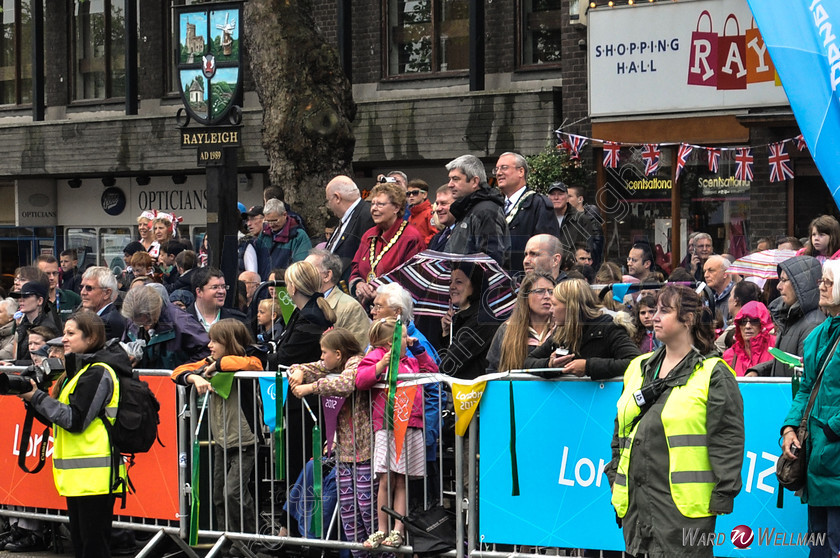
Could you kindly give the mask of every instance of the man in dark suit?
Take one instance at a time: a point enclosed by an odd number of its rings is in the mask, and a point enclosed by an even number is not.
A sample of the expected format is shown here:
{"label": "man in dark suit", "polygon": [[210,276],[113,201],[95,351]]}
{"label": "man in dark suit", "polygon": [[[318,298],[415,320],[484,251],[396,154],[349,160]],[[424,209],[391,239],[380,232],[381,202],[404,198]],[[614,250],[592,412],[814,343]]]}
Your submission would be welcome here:
{"label": "man in dark suit", "polygon": [[346,286],[350,275],[352,261],[358,249],[362,235],[369,229],[374,226],[370,211],[370,204],[361,198],[359,189],[352,179],[342,174],[332,179],[326,187],[326,205],[340,221],[333,234],[327,242],[326,249],[340,258],[342,263],[342,271],[341,280],[342,290],[347,290]]}
{"label": "man in dark suit", "polygon": [[526,159],[518,153],[506,152],[498,158],[494,172],[499,190],[505,195],[504,212],[510,234],[511,246],[511,265],[510,270],[513,275],[524,273],[523,261],[525,245],[532,236],[539,234],[559,236],[560,231],[552,202],[545,196],[537,193],[527,186],[527,180],[530,169]]}
{"label": "man in dark suit", "polygon": [[118,287],[116,278],[110,268],[99,266],[95,266],[87,269],[82,276],[81,289],[82,307],[90,311],[97,313],[104,322],[107,340],[113,338],[121,339],[127,326],[127,321],[116,307],[114,303],[118,295]]}
{"label": "man in dark suit", "polygon": [[191,274],[193,291],[195,295],[195,302],[186,309],[187,313],[195,317],[208,332],[212,325],[222,319],[234,318],[248,325],[245,314],[237,310],[224,306],[228,288],[223,274],[219,269],[208,266],[194,270]]}

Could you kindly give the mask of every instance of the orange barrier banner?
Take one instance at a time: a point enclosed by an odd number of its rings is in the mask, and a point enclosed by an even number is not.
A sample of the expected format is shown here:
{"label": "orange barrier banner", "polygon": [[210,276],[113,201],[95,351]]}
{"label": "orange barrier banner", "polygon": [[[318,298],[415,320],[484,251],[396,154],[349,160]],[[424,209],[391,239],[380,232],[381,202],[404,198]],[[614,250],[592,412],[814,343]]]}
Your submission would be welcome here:
{"label": "orange barrier banner", "polygon": [[[160,402],[160,415],[159,436],[164,448],[156,442],[152,449],[147,453],[137,455],[129,474],[137,493],[127,495],[125,510],[119,509],[119,501],[115,506],[115,515],[169,520],[178,520],[179,510],[178,468],[176,414],[176,388],[169,378],[164,376],[143,376]],[[53,509],[60,510],[66,509],[65,500],[57,494],[53,480],[52,467],[52,436],[50,432],[47,454],[47,463],[38,474],[27,474],[18,467],[17,460],[25,414],[24,404],[16,397],[8,396],[0,399],[0,467],[3,473],[0,477],[0,504]],[[36,465],[44,425],[34,419],[27,454],[27,466],[31,469]]]}

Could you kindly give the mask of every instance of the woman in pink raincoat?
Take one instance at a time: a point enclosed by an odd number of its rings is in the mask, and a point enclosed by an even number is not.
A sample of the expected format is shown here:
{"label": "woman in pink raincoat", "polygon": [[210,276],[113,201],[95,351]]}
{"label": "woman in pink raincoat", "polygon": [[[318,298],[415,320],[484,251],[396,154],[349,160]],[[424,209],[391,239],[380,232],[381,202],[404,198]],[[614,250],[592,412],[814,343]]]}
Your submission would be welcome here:
{"label": "woman in pink raincoat", "polygon": [[[724,352],[723,358],[735,371],[737,376],[744,376],[749,368],[759,363],[774,359],[768,350],[775,345],[775,336],[771,333],[774,327],[769,311],[762,302],[752,301],[744,305],[738,313],[734,321],[735,325],[735,341],[731,347]],[[755,375],[752,371],[749,375]]]}

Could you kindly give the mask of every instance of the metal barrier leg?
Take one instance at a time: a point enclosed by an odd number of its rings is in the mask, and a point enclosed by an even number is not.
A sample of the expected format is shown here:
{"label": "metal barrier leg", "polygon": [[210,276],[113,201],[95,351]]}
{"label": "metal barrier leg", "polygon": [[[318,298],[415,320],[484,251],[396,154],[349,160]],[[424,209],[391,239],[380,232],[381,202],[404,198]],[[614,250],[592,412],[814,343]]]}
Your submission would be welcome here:
{"label": "metal barrier leg", "polygon": [[477,466],[477,446],[478,430],[477,426],[478,412],[469,426],[469,444],[467,456],[469,461],[468,474],[468,500],[467,504],[468,550],[470,554],[476,549],[478,513],[477,491],[478,487]]}
{"label": "metal barrier leg", "polygon": [[464,558],[464,547],[463,543],[464,539],[464,496],[463,445],[463,437],[455,435],[455,468],[456,500],[456,512],[455,516],[456,524],[456,538],[455,545],[457,558]]}
{"label": "metal barrier leg", "polygon": [[190,558],[199,558],[199,556],[186,542],[179,537],[161,530],[160,529],[149,541],[140,552],[135,555],[135,558],[146,558],[152,556],[157,556],[156,547],[164,541],[169,539],[175,542],[181,550],[183,552]]}

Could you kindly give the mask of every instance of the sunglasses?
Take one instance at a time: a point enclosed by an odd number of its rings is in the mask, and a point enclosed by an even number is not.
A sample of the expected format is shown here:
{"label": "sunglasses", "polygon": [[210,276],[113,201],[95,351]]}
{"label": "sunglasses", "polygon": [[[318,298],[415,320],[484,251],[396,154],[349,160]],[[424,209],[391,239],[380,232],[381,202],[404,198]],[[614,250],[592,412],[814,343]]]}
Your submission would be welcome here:
{"label": "sunglasses", "polygon": [[761,320],[757,318],[751,318],[749,319],[741,319],[735,320],[735,325],[740,326],[744,326],[748,324],[752,325],[756,327],[761,327]]}
{"label": "sunglasses", "polygon": [[406,192],[406,195],[409,196],[415,196],[420,195],[421,191],[422,190],[416,189],[418,190],[410,190]]}

